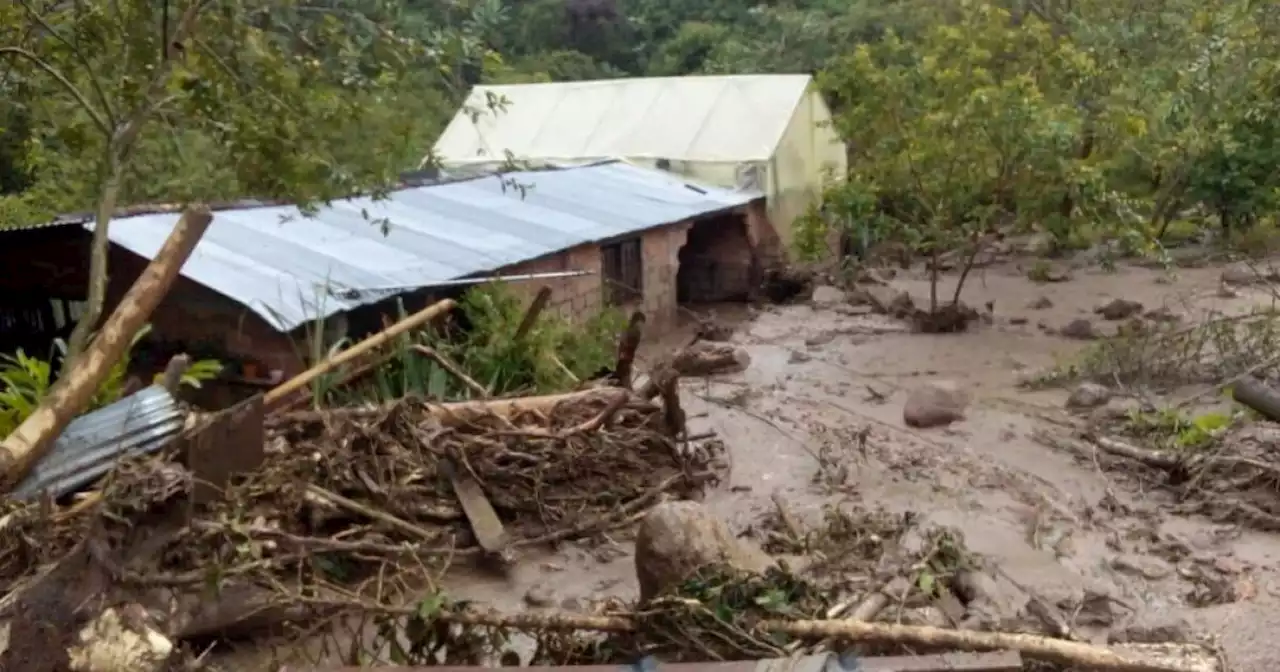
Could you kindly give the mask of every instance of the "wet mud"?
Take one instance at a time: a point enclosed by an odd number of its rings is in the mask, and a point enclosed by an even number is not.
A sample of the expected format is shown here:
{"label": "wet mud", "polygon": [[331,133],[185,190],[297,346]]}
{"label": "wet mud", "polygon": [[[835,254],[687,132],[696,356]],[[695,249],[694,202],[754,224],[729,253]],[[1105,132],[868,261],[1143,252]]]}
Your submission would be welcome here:
{"label": "wet mud", "polygon": [[[691,432],[715,431],[728,447],[729,465],[726,480],[705,499],[738,533],[749,534],[780,497],[797,517],[816,522],[824,505],[846,501],[918,513],[928,521],[960,529],[969,548],[998,566],[1006,577],[1051,602],[1082,605],[1077,617],[1104,595],[1106,616],[1091,615],[1115,632],[1169,629],[1213,633],[1222,641],[1234,671],[1280,670],[1280,648],[1268,640],[1280,627],[1277,588],[1280,537],[1170,514],[1168,497],[1132,478],[1121,478],[1032,439],[1033,432],[1064,420],[1065,391],[1027,392],[1016,384],[1030,372],[1066,358],[1085,343],[1053,333],[1074,319],[1091,319],[1106,329],[1114,326],[1094,314],[1097,305],[1122,297],[1193,320],[1204,311],[1243,311],[1272,299],[1266,292],[1242,290],[1228,300],[1219,289],[1220,268],[1182,269],[1173,274],[1158,269],[1124,268],[1114,272],[1076,270],[1068,281],[1043,284],[1028,281],[1026,269],[1012,264],[984,269],[965,290],[965,301],[977,307],[991,302],[990,316],[965,334],[915,335],[901,322],[868,313],[831,288],[821,288],[808,303],[753,309],[719,307],[716,319],[736,323],[732,340],[751,354],[751,366],[741,374],[683,383]],[[637,593],[629,539],[621,534],[589,545],[569,544],[552,553],[527,557],[503,580],[459,569],[450,576],[451,593],[504,609],[549,606],[568,608],[607,596],[632,599]],[[912,430],[902,423],[903,400],[911,386],[942,379],[958,382],[975,395],[965,420],[942,429]],[[925,276],[904,274],[890,284],[912,294],[919,306],[929,295]],[[1230,599],[1206,597],[1226,585]]]}

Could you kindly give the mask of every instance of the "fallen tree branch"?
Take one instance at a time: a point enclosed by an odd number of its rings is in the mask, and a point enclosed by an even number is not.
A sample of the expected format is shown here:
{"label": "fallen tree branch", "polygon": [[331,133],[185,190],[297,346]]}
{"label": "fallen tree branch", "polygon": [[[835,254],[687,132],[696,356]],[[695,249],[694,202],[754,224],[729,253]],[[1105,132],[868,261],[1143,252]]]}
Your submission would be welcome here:
{"label": "fallen tree branch", "polygon": [[1176,471],[1183,468],[1182,460],[1165,451],[1138,447],[1117,439],[1092,435],[1087,433],[1081,435],[1079,440],[1051,434],[1040,429],[1032,433],[1032,438],[1048,447],[1068,451],[1086,458],[1094,456],[1097,452],[1101,452],[1139,462],[1151,467],[1168,471]]}
{"label": "fallen tree branch", "polygon": [[481,399],[490,398],[489,390],[469,376],[462,368],[447,357],[434,349],[424,345],[416,344],[412,348],[417,352],[427,357],[435,362],[442,368],[461,382],[474,394]]}
{"label": "fallen tree branch", "polygon": [[[444,426],[456,426],[465,425],[487,416],[510,418],[525,413],[547,414],[560,404],[588,403],[607,400],[611,401],[618,392],[616,388],[592,388],[573,392],[537,396],[479,400],[424,405],[429,414]],[[329,418],[373,418],[385,413],[389,407],[379,406],[300,411],[275,416],[269,421],[274,425],[296,422],[320,421]]]}
{"label": "fallen tree branch", "polygon": [[1272,421],[1280,422],[1280,392],[1260,381],[1251,377],[1246,377],[1236,382],[1232,387],[1232,396],[1235,401],[1246,406]]}
{"label": "fallen tree branch", "polygon": [[1104,452],[1114,455],[1137,461],[1155,468],[1171,471],[1181,468],[1182,461],[1165,451],[1143,448],[1110,437],[1085,437],[1095,446]]}
{"label": "fallen tree branch", "polygon": [[[1130,645],[1112,648],[1029,634],[959,630],[845,619],[838,620],[761,621],[759,629],[811,640],[833,639],[848,642],[875,642],[966,651],[1015,651],[1028,658],[1104,672],[1222,672],[1218,657],[1204,646],[1192,644]],[[605,616],[546,610],[533,612],[504,613],[491,610],[437,613],[438,620],[459,625],[527,630],[584,630],[606,632],[633,632],[635,627],[631,618],[624,616]],[[416,606],[378,607],[385,614],[409,616],[419,613]]]}
{"label": "fallen tree branch", "polygon": [[632,379],[636,354],[641,341],[646,318],[645,314],[640,311],[634,311],[630,317],[628,325],[619,339],[615,369],[615,375],[617,382],[617,386],[628,389],[632,388]]}
{"label": "fallen tree branch", "polygon": [[264,411],[270,412],[303,390],[315,380],[338,367],[357,360],[389,343],[397,337],[416,329],[452,310],[457,305],[454,301],[447,299],[433,304],[418,312],[408,316],[386,329],[363,340],[349,348],[316,364],[310,368],[269,391],[263,398]]}

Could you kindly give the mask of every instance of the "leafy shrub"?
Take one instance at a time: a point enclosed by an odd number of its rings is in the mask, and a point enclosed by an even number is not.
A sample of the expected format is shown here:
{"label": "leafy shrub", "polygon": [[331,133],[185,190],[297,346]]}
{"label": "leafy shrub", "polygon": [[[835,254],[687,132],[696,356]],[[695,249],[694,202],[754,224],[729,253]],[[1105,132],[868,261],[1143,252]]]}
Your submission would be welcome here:
{"label": "leafy shrub", "polygon": [[[66,343],[60,339],[54,341],[54,351],[47,360],[27,355],[21,348],[14,354],[0,355],[0,436],[6,436],[19,426],[39,405],[54,383],[55,362],[60,364],[66,357]],[[150,333],[151,327],[147,324],[134,338],[128,351],[113,367],[92,398],[86,413],[103,407],[122,399],[132,358],[132,351],[145,336]],[[215,360],[201,360],[192,363],[183,376],[182,384],[198,389],[204,381],[215,379],[222,371],[222,364]]]}

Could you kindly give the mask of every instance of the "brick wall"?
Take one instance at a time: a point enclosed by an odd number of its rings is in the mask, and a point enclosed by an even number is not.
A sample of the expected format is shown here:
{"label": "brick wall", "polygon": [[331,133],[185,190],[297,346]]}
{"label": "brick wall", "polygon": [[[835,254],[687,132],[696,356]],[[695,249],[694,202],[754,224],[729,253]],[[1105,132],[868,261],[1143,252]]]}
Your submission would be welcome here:
{"label": "brick wall", "polygon": [[[528,304],[542,287],[550,287],[553,292],[547,309],[572,322],[581,322],[599,314],[605,306],[605,280],[603,276],[600,245],[591,244],[577,247],[561,253],[500,269],[496,274],[505,275],[548,273],[570,271],[589,271],[589,275],[577,277],[527,281],[510,283],[509,288]],[[654,229],[642,234],[642,296],[639,301],[618,307],[625,311],[643,310],[649,322],[659,328],[674,322],[678,313],[676,298],[676,275],[679,248],[684,245],[690,223],[681,223]]]}
{"label": "brick wall", "polygon": [[601,275],[602,262],[599,247],[595,245],[583,245],[556,254],[499,269],[494,275],[541,274],[574,271],[588,271],[588,275],[574,277],[521,281],[508,283],[508,289],[522,299],[527,306],[542,287],[550,287],[551,297],[546,311],[572,321],[587,319],[601,310],[603,298]]}
{"label": "brick wall", "polygon": [[643,242],[643,283],[644,295],[642,309],[653,329],[662,329],[674,325],[678,319],[677,282],[680,249],[685,245],[692,223],[683,222],[646,233]]}

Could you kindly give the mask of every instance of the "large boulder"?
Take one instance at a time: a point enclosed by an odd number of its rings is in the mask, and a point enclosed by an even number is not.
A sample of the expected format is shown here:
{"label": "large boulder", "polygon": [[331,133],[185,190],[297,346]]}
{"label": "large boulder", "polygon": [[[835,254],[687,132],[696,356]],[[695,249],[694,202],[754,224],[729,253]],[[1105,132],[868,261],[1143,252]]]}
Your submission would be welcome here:
{"label": "large boulder", "polygon": [[765,571],[775,561],[758,547],[734,537],[724,522],[710,513],[700,503],[685,501],[662,503],[652,509],[640,522],[636,540],[635,564],[641,600],[646,602],[669,589],[679,585],[702,569],[717,566],[758,573]]}
{"label": "large boulder", "polygon": [[907,426],[915,428],[930,428],[944,426],[964,419],[964,412],[970,401],[970,395],[953,381],[935,381],[916,388],[909,393],[904,406],[904,421]]}

